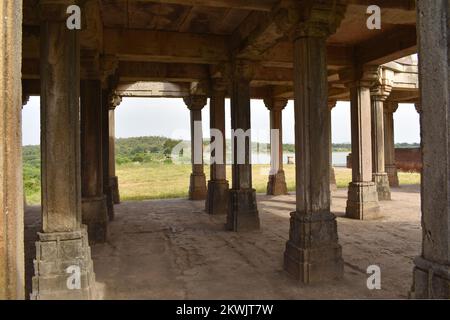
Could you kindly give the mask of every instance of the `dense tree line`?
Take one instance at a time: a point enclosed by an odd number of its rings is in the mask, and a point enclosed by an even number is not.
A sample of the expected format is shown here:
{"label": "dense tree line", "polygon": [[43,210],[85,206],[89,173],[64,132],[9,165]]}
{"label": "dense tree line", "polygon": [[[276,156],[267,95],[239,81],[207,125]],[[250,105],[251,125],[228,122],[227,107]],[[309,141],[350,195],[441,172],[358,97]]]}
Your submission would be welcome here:
{"label": "dense tree line", "polygon": [[[163,137],[152,136],[150,137],[122,138],[116,140],[116,160],[119,165],[130,163],[172,163],[171,155],[173,148],[181,142],[181,140],[176,140]],[[23,146],[23,154],[24,186],[26,190],[32,191],[36,191],[40,189],[40,146]],[[257,143],[252,143],[252,152],[270,152],[270,145],[266,143]],[[342,143],[340,144],[333,144],[333,151],[337,152],[341,151],[348,152],[351,150],[351,143]],[[396,144],[396,148],[418,148],[419,144],[400,143]],[[295,146],[292,144],[286,144],[282,146],[285,153],[295,153]],[[228,139],[227,144],[227,153],[230,154],[230,142]],[[210,142],[206,140],[204,142],[206,146]],[[185,142],[187,146],[190,142]]]}

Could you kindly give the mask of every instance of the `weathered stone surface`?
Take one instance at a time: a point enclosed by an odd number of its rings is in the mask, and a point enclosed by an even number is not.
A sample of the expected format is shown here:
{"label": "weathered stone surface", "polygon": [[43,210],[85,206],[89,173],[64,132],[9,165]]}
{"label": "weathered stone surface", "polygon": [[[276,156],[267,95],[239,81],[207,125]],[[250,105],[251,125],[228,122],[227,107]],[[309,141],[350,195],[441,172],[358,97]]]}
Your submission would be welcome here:
{"label": "weathered stone surface", "polygon": [[206,198],[207,193],[206,184],[206,177],[204,173],[192,173],[190,177],[189,195],[189,199],[195,201],[201,200],[205,200]]}
{"label": "weathered stone surface", "polygon": [[342,257],[342,249],[338,242],[336,217],[330,212],[319,213],[303,214],[296,212],[292,212],[290,222],[290,240],[286,245],[286,250],[284,256],[284,267],[287,272],[292,275],[298,280],[306,284],[334,280],[342,278],[343,274],[344,265]]}
{"label": "weathered stone surface", "polygon": [[391,193],[389,183],[389,179],[387,173],[374,173],[373,176],[373,180],[376,186],[379,201],[387,201],[391,200]]}
{"label": "weathered stone surface", "polygon": [[110,177],[110,181],[109,179],[112,196],[112,199],[114,204],[119,204],[121,203],[120,198],[119,183],[117,175],[116,176]]}
{"label": "weathered stone surface", "polygon": [[285,176],[285,173],[283,169],[276,174],[274,175],[269,175],[269,180],[267,186],[267,194],[270,195],[283,195],[288,193]]}
{"label": "weathered stone surface", "polygon": [[208,183],[208,190],[206,202],[205,207],[206,212],[212,215],[220,215],[228,213],[229,199],[229,185],[228,181],[224,180],[210,180]]}
{"label": "weathered stone surface", "polygon": [[349,184],[347,205],[346,212],[346,216],[351,219],[366,220],[375,219],[379,218],[379,212],[380,214],[378,199],[377,188],[374,182],[353,182]]}
{"label": "weathered stone surface", "polygon": [[108,217],[107,200],[104,194],[103,148],[103,125],[102,116],[104,111],[103,107],[101,81],[99,80],[82,80],[81,85],[81,157],[82,199],[82,223],[87,225],[89,238],[90,243],[98,243],[106,241]]}
{"label": "weathered stone surface", "polygon": [[[39,240],[36,244],[36,258],[34,262],[35,274],[33,278],[33,291],[31,295],[31,300],[81,300],[96,299],[95,278],[91,256],[91,252],[88,243],[87,229],[83,228],[81,230],[72,232],[50,233],[39,233]],[[80,289],[72,289],[68,287],[69,277],[73,274],[67,271],[71,267],[75,267],[79,268],[81,285]]]}
{"label": "weathered stone surface", "polygon": [[[330,212],[331,200],[330,184],[331,120],[331,109],[328,105],[328,95],[326,57],[326,39],[340,21],[339,16],[335,11],[341,8],[331,8],[324,4],[322,13],[330,19],[325,25],[314,18],[300,25],[294,40],[294,74],[296,159],[296,211],[291,214],[289,237],[284,256],[284,270],[290,275],[299,281],[306,284],[342,278],[343,273],[343,263],[340,244],[339,246],[335,216]],[[304,69],[305,64],[310,67]]]}
{"label": "weathered stone surface", "polygon": [[227,230],[238,232],[245,231],[259,230],[260,226],[259,214],[258,212],[256,198],[256,190],[252,189],[241,189],[237,190],[233,189],[229,191],[229,208],[226,226]]}
{"label": "weathered stone surface", "polygon": [[419,54],[421,58],[420,69],[421,97],[421,128],[423,167],[421,189],[422,223],[422,251],[421,256],[415,259],[414,278],[412,289],[412,297],[430,299],[436,298],[445,299],[450,299],[450,123],[450,63],[449,59],[450,45],[450,5],[448,0],[419,0],[417,4],[418,27],[419,33]]}
{"label": "weathered stone surface", "polygon": [[332,165],[330,168],[330,187],[331,191],[336,191],[338,189],[337,186],[336,178],[335,173],[335,169]]}
{"label": "weathered stone surface", "polygon": [[108,214],[107,205],[105,195],[97,198],[82,198],[82,223],[87,226],[88,235],[90,244],[101,243],[106,242],[107,238],[108,222],[109,221]]}
{"label": "weathered stone surface", "polygon": [[22,1],[5,0],[0,6],[0,16],[3,20],[0,24],[0,37],[2,41],[2,48],[0,52],[0,156],[0,300],[7,299],[23,299],[25,295],[24,266],[24,249],[23,245],[24,239],[23,231],[24,197],[23,193],[21,120],[22,101],[21,78],[22,34]]}

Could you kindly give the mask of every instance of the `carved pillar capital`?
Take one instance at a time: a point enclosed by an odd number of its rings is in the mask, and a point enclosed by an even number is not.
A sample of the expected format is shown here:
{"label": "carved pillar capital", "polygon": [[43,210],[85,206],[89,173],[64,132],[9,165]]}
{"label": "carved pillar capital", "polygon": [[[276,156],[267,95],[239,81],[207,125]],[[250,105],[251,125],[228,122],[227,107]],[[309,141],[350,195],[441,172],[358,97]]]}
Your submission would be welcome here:
{"label": "carved pillar capital", "polygon": [[371,88],[379,81],[380,77],[380,66],[365,66],[363,67],[357,67],[348,69],[341,71],[339,75],[341,79],[345,82],[345,84],[348,88],[361,87]]}
{"label": "carved pillar capital", "polygon": [[109,97],[109,101],[108,106],[109,104],[109,110],[114,110],[120,105],[122,101],[122,97],[116,94],[111,94]]}
{"label": "carved pillar capital", "polygon": [[229,83],[223,78],[213,78],[215,79],[211,79],[211,90],[213,95],[218,94],[220,94],[225,95],[228,89]]}
{"label": "carved pillar capital", "polygon": [[202,95],[191,95],[189,96],[184,98],[184,101],[189,110],[194,111],[202,110],[207,103],[207,97]]}
{"label": "carved pillar capital", "polygon": [[373,100],[380,101],[385,101],[389,96],[392,90],[394,79],[394,72],[385,68],[381,67],[378,71],[379,75],[377,80],[375,81],[374,85],[371,89],[371,95]]}
{"label": "carved pillar capital", "polygon": [[282,111],[286,106],[288,102],[288,99],[284,98],[266,98],[265,100],[264,98],[264,103],[268,110],[273,111]]}
{"label": "carved pillar capital", "polygon": [[316,1],[311,1],[293,5],[289,10],[297,10],[297,14],[299,14],[299,23],[291,30],[290,38],[294,40],[305,37],[320,37],[325,38],[334,33],[339,26],[344,17],[346,9],[345,2],[340,0],[327,0],[318,2]]}

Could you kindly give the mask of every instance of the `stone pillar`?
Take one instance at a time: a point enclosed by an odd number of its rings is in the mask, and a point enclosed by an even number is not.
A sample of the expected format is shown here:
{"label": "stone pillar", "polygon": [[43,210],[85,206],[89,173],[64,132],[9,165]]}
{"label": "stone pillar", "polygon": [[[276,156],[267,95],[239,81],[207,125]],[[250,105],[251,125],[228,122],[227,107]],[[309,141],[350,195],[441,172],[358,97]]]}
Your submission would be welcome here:
{"label": "stone pillar", "polygon": [[192,173],[190,179],[189,196],[189,200],[205,200],[207,194],[206,183],[206,179],[204,171],[203,154],[203,145],[202,122],[202,110],[207,102],[207,98],[204,96],[191,96],[184,99],[184,100],[190,111],[191,133],[191,151]]}
{"label": "stone pillar", "polygon": [[102,167],[103,193],[106,198],[107,210],[109,221],[113,221],[115,216],[114,211],[114,205],[112,191],[110,183],[110,160],[109,156],[110,150],[110,143],[109,110],[110,101],[109,97],[108,90],[102,88],[102,108],[101,112],[102,118]]}
{"label": "stone pillar", "polygon": [[285,173],[283,169],[283,149],[282,126],[282,112],[288,103],[288,99],[282,99],[272,98],[270,99],[265,99],[264,102],[270,113],[271,144],[271,169],[267,189],[267,195],[283,195],[288,193],[285,177]]}
{"label": "stone pillar", "polygon": [[[32,299],[95,299],[95,278],[86,229],[81,223],[80,129],[80,106],[79,102],[80,74],[80,63],[79,32],[69,30],[66,26],[66,14],[67,6],[62,4],[41,5],[41,16],[45,19],[41,24],[41,146],[42,168],[42,231],[36,244],[35,276],[33,278],[33,288]],[[81,287],[77,289],[68,286],[69,277],[79,275]]]}
{"label": "stone pillar", "polygon": [[422,109],[421,126],[423,166],[421,190],[422,214],[422,254],[413,261],[415,265],[413,275],[412,297],[428,299],[450,299],[450,122],[450,80],[449,76],[450,26],[450,5],[448,0],[418,0],[417,5],[419,48],[420,61],[419,66],[419,79],[421,94],[421,103]]}
{"label": "stone pillar", "polygon": [[386,101],[384,104],[384,113],[385,143],[385,171],[388,176],[390,187],[399,187],[399,182],[396,164],[395,159],[395,152],[394,129],[394,120],[393,115],[398,108],[398,104],[394,102]]}
{"label": "stone pillar", "polygon": [[381,201],[391,200],[391,195],[388,176],[385,170],[385,147],[384,143],[385,139],[384,134],[384,102],[387,98],[391,90],[391,86],[379,85],[372,88],[371,94],[372,102],[372,157],[373,181],[375,182],[378,195],[378,200]]}
{"label": "stone pillar", "polygon": [[0,240],[0,300],[9,299],[25,299],[25,283],[23,234],[24,228],[23,222],[24,208],[22,165],[21,111],[22,105],[21,65],[22,51],[22,1],[10,0],[3,0],[0,9],[0,15],[2,19],[0,26],[0,34],[3,46],[0,52],[0,67],[1,81],[0,100],[1,104],[0,119]]}
{"label": "stone pillar", "polygon": [[109,108],[109,120],[108,118],[109,126],[109,166],[110,186],[113,200],[114,204],[120,204],[120,200],[119,183],[118,178],[116,174],[116,169],[115,146],[115,109],[120,105],[122,101],[121,97],[116,95],[112,95],[110,99]]}
{"label": "stone pillar", "polygon": [[377,218],[379,214],[379,207],[377,189],[375,184],[372,180],[372,153],[371,130],[371,107],[370,88],[378,75],[378,68],[370,68],[363,71],[361,75],[356,77],[360,79],[350,84],[351,106],[352,155],[352,181],[349,185],[346,213],[347,217],[354,219],[364,220]]}
{"label": "stone pillar", "polygon": [[106,241],[107,235],[108,214],[106,198],[103,191],[102,135],[102,86],[100,80],[81,80],[81,100],[81,167],[82,189],[82,222],[87,226],[90,243],[102,243]]}
{"label": "stone pillar", "polygon": [[[331,113],[327,103],[328,92],[327,77],[326,40],[333,26],[340,15],[325,6],[327,18],[334,20],[328,23],[311,21],[301,25],[294,39],[294,88],[295,110],[296,160],[296,211],[291,213],[289,237],[284,255],[284,269],[297,280],[307,284],[341,278],[343,274],[343,268],[342,249],[338,242],[338,238],[336,218],[330,210],[331,199],[330,186],[330,157]],[[334,9],[339,10],[340,5]]]}
{"label": "stone pillar", "polygon": [[211,132],[211,145],[215,148],[220,148],[220,150],[215,149],[211,151],[211,159],[215,161],[211,165],[210,180],[208,183],[207,198],[205,208],[207,213],[215,215],[222,214],[227,214],[228,210],[229,196],[229,184],[226,178],[226,153],[225,120],[225,103],[226,85],[216,80],[213,84],[211,100],[210,101],[210,128],[216,132]]}
{"label": "stone pillar", "polygon": [[[338,189],[336,180],[335,171],[333,164],[333,160],[332,156],[333,150],[332,136],[331,131],[331,120],[330,122],[330,189],[331,191],[335,191]],[[337,101],[335,100],[329,100],[328,102],[328,106],[330,110],[330,114],[332,110],[336,105]],[[331,118],[331,113],[330,116]]]}
{"label": "stone pillar", "polygon": [[233,67],[231,74],[231,81],[232,85],[231,94],[231,108],[232,150],[233,155],[232,164],[232,188],[230,191],[230,198],[229,209],[227,219],[227,229],[236,232],[254,230],[258,230],[260,226],[259,216],[256,199],[256,191],[252,186],[251,144],[250,97],[250,81],[253,75],[253,67],[250,62],[242,61],[235,61]]}

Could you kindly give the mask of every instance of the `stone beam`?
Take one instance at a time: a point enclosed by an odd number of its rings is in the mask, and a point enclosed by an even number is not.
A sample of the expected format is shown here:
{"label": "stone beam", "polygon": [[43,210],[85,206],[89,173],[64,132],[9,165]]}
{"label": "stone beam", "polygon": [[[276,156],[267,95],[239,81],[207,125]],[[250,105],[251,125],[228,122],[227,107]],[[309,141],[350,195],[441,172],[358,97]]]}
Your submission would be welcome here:
{"label": "stone beam", "polygon": [[347,0],[348,5],[359,5],[367,7],[368,6],[373,5],[377,5],[381,7],[381,8],[398,9],[406,10],[410,11],[415,9],[415,0]]}
{"label": "stone beam", "polygon": [[277,0],[150,0],[153,2],[168,4],[175,4],[189,6],[195,6],[210,7],[219,8],[238,9],[245,10],[266,11],[270,11],[274,5],[279,1]]}
{"label": "stone beam", "polygon": [[209,71],[207,65],[193,64],[181,64],[166,63],[144,62],[121,61],[119,64],[118,74],[119,72],[120,81],[124,82],[145,81],[158,81],[181,82],[193,82],[202,79],[207,79],[209,76]]}
{"label": "stone beam", "polygon": [[189,33],[168,32],[131,29],[123,30],[106,28],[104,31],[104,37],[109,40],[104,42],[104,54],[117,56],[121,61],[153,61],[173,63],[173,62],[186,63],[195,63],[214,64],[229,60],[227,41],[226,37],[214,35],[204,35]]}
{"label": "stone beam", "polygon": [[184,83],[173,83],[151,82],[138,82],[136,83],[129,83],[119,84],[115,92],[118,96],[127,97],[151,97],[155,98],[159,97],[172,98],[183,98],[189,96],[191,91],[190,84]]}
{"label": "stone beam", "polygon": [[[105,55],[115,56],[122,62],[157,62],[193,64],[217,64],[228,61],[229,53],[226,37],[221,36],[203,35],[184,33],[143,30],[122,30],[110,28],[105,30],[105,37],[111,41],[104,41]],[[293,47],[291,42],[281,42],[259,56],[262,65],[267,67],[286,68],[293,68]],[[329,70],[353,65],[354,47],[327,44],[327,61]],[[23,37],[23,56],[25,60],[30,62],[34,68],[38,68],[39,50],[40,43],[39,28],[25,27]],[[123,66],[126,70],[130,70],[136,76],[148,69],[141,70],[135,65],[134,67],[128,66]],[[23,75],[28,78],[32,69]],[[30,75],[37,76],[38,72],[34,71]]]}
{"label": "stone beam", "polygon": [[393,31],[388,31],[383,33],[378,36],[359,44],[355,48],[355,56],[358,65],[381,65],[405,56],[413,54],[417,52],[417,43],[416,30],[415,26],[399,26]]}
{"label": "stone beam", "polygon": [[233,53],[236,57],[244,59],[260,59],[262,54],[269,49],[274,46],[282,39],[286,37],[288,31],[293,28],[299,17],[295,14],[291,14],[290,9],[277,4],[269,13],[253,12],[247,18],[235,32],[231,38],[231,46],[233,49]]}
{"label": "stone beam", "polygon": [[[269,67],[274,67],[293,68],[293,46],[291,42],[280,42],[275,46],[266,51],[262,56],[261,61],[261,65]],[[333,69],[337,67],[350,67],[353,63],[354,51],[353,47],[328,44],[327,47],[327,60],[328,68]]]}

